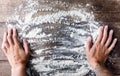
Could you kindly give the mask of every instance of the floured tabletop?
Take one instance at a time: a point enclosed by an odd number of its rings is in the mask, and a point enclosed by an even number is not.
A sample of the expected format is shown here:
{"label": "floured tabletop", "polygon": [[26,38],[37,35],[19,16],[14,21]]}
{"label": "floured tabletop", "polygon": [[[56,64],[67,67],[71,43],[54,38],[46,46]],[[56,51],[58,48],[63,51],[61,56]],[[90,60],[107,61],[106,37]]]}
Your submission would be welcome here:
{"label": "floured tabletop", "polygon": [[[120,4],[119,6],[119,1],[107,0],[106,1],[102,0],[74,0],[76,1],[70,0],[33,0],[9,1],[5,0],[6,4],[0,2],[1,6],[0,8],[3,8],[1,12],[2,12],[0,16],[1,17],[0,24],[1,31],[2,31],[0,35],[1,40],[0,42],[2,42],[2,36],[4,31],[6,31],[7,27],[14,27],[18,29],[20,40],[24,39],[22,38],[27,38],[30,44],[31,50],[31,56],[29,60],[27,68],[27,72],[29,76],[95,76],[94,73],[89,65],[89,64],[86,59],[85,50],[85,42],[88,36],[92,36],[94,40],[95,40],[98,34],[98,30],[99,26],[102,26],[107,24],[111,28],[115,30],[115,37],[120,38],[119,35],[119,22],[120,18],[119,13],[120,8],[119,10]],[[106,66],[111,70],[112,70],[114,74],[119,76],[120,74],[120,61],[119,63],[120,58],[119,45],[119,40],[117,44],[118,44],[110,55],[107,62],[106,61]],[[5,65],[9,66],[7,60],[3,54],[2,52],[1,54],[0,63],[3,67]],[[0,72],[2,72],[4,76],[6,76],[10,75],[10,67],[6,68],[4,68],[0,69]],[[8,5],[12,8],[6,8],[7,4]],[[5,70],[8,70],[8,73],[5,74]]]}

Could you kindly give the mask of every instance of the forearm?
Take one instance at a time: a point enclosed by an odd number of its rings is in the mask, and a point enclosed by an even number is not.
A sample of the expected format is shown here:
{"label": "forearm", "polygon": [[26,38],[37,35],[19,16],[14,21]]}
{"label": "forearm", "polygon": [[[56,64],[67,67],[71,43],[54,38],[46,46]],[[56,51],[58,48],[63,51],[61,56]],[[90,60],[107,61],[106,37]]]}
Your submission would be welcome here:
{"label": "forearm", "polygon": [[104,66],[99,64],[95,64],[97,65],[93,68],[96,74],[96,76],[113,76],[113,74]]}
{"label": "forearm", "polygon": [[19,67],[21,68],[15,67],[17,68],[12,68],[11,71],[11,76],[26,76],[26,74],[25,67]]}

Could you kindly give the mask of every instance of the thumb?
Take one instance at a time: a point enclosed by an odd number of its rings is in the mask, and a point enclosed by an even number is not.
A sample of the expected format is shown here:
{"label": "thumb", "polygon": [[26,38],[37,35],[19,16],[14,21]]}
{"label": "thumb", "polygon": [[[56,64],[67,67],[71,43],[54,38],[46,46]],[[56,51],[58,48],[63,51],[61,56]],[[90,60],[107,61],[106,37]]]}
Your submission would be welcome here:
{"label": "thumb", "polygon": [[86,51],[90,51],[92,44],[92,38],[90,37],[89,36],[86,42]]}
{"label": "thumb", "polygon": [[25,39],[23,39],[23,43],[25,52],[28,56],[30,52],[30,50],[29,45],[27,40]]}

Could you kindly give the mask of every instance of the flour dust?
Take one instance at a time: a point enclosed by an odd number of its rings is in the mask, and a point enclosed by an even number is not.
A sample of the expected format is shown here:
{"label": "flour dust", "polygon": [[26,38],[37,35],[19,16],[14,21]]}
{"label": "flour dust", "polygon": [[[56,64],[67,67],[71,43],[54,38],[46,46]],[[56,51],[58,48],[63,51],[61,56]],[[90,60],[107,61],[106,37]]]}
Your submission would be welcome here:
{"label": "flour dust", "polygon": [[14,27],[18,29],[20,40],[24,39],[22,38],[27,38],[30,44],[31,52],[31,56],[28,65],[27,72],[29,76],[84,76],[88,75],[90,76],[94,76],[94,74],[91,69],[88,62],[87,63],[85,52],[85,43],[88,36],[92,36],[94,40],[95,40],[98,33],[98,28],[100,25],[100,23],[96,21],[93,12],[88,7],[92,7],[89,3],[83,6],[82,3],[78,2],[74,3],[71,3],[70,0],[27,0],[22,3],[22,4],[17,7],[16,6],[15,12],[13,15],[8,18],[7,26],[10,27]]}

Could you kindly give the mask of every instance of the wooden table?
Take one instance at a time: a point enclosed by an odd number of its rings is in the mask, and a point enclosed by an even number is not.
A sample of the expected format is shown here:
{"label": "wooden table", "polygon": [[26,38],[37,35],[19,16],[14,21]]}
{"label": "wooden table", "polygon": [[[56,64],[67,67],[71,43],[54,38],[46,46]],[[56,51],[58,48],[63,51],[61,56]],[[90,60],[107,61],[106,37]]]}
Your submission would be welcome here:
{"label": "wooden table", "polygon": [[[19,5],[22,1],[23,0],[0,0],[0,46],[1,46],[2,43],[3,33],[7,30],[5,26],[5,21],[6,23],[7,17],[8,17],[14,12],[14,8]],[[0,76],[10,76],[10,72],[11,72],[9,63],[8,63],[7,59],[3,53],[1,49],[0,47],[0,50]]]}
{"label": "wooden table", "polygon": [[[108,65],[111,65],[109,67],[113,72],[115,75],[116,76],[120,76],[120,1],[118,0],[91,0],[92,3],[93,3],[94,7],[97,10],[94,10],[94,12],[96,19],[103,22],[108,25],[109,25],[110,28],[114,29],[115,33],[115,35],[114,36],[118,38],[118,42],[117,45],[114,50],[111,54],[110,56],[113,58],[111,59],[113,63],[114,64],[109,64],[108,62]],[[14,11],[14,8],[20,4],[21,2],[22,4],[22,0],[0,0],[0,44],[1,46],[3,34],[6,30],[6,26],[5,28],[4,24],[6,21],[7,17],[11,15]],[[3,76],[10,76],[10,64],[9,66],[8,62],[1,49],[0,50],[0,75]],[[89,0],[85,0],[83,1],[87,3],[87,1],[91,1]]]}

